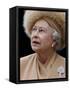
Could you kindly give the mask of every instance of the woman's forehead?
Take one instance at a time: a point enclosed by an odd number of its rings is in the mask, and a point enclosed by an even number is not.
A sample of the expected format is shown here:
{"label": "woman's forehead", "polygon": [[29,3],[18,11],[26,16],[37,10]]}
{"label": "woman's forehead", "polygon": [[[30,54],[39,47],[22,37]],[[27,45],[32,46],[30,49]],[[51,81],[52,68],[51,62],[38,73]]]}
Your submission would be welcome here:
{"label": "woman's forehead", "polygon": [[35,28],[36,26],[41,27],[47,28],[50,27],[48,23],[46,22],[48,21],[46,21],[42,19],[35,22],[37,23],[34,24]]}
{"label": "woman's forehead", "polygon": [[45,29],[51,31],[53,31],[53,29],[48,23],[48,22],[43,19],[39,20],[35,23],[33,27],[36,28],[38,27],[39,28]]}

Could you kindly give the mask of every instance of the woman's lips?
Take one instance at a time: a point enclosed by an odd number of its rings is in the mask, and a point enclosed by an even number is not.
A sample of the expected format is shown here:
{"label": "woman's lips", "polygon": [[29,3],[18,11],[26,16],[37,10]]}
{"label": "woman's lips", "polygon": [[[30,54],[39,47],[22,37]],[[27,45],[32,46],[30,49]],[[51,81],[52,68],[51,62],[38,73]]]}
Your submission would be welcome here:
{"label": "woman's lips", "polygon": [[32,41],[32,44],[40,44],[40,42],[36,41]]}

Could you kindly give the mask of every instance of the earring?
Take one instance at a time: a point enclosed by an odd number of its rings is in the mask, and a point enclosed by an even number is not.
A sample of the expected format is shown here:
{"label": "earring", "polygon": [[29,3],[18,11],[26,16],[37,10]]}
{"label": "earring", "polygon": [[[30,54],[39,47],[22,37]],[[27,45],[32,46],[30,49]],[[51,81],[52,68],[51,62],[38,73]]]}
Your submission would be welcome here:
{"label": "earring", "polygon": [[54,45],[55,44],[52,44],[52,48]]}
{"label": "earring", "polygon": [[56,42],[53,42],[52,45],[53,48],[56,44]]}

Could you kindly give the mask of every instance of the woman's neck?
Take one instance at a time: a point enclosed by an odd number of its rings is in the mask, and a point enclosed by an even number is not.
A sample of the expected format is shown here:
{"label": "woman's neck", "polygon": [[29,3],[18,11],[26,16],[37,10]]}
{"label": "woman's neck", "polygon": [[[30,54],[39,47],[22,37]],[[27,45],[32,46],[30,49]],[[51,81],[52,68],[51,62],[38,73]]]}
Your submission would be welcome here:
{"label": "woman's neck", "polygon": [[42,64],[46,64],[45,63],[47,64],[48,63],[50,59],[53,55],[55,51],[52,49],[45,51],[41,51],[37,53],[38,59]]}

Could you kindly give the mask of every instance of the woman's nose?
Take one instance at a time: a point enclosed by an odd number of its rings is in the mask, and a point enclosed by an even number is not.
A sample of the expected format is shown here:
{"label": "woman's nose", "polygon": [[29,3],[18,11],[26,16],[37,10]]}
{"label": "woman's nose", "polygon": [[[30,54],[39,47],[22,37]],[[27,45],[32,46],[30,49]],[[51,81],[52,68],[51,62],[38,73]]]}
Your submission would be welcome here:
{"label": "woman's nose", "polygon": [[39,34],[38,28],[33,34],[32,36],[37,38]]}

